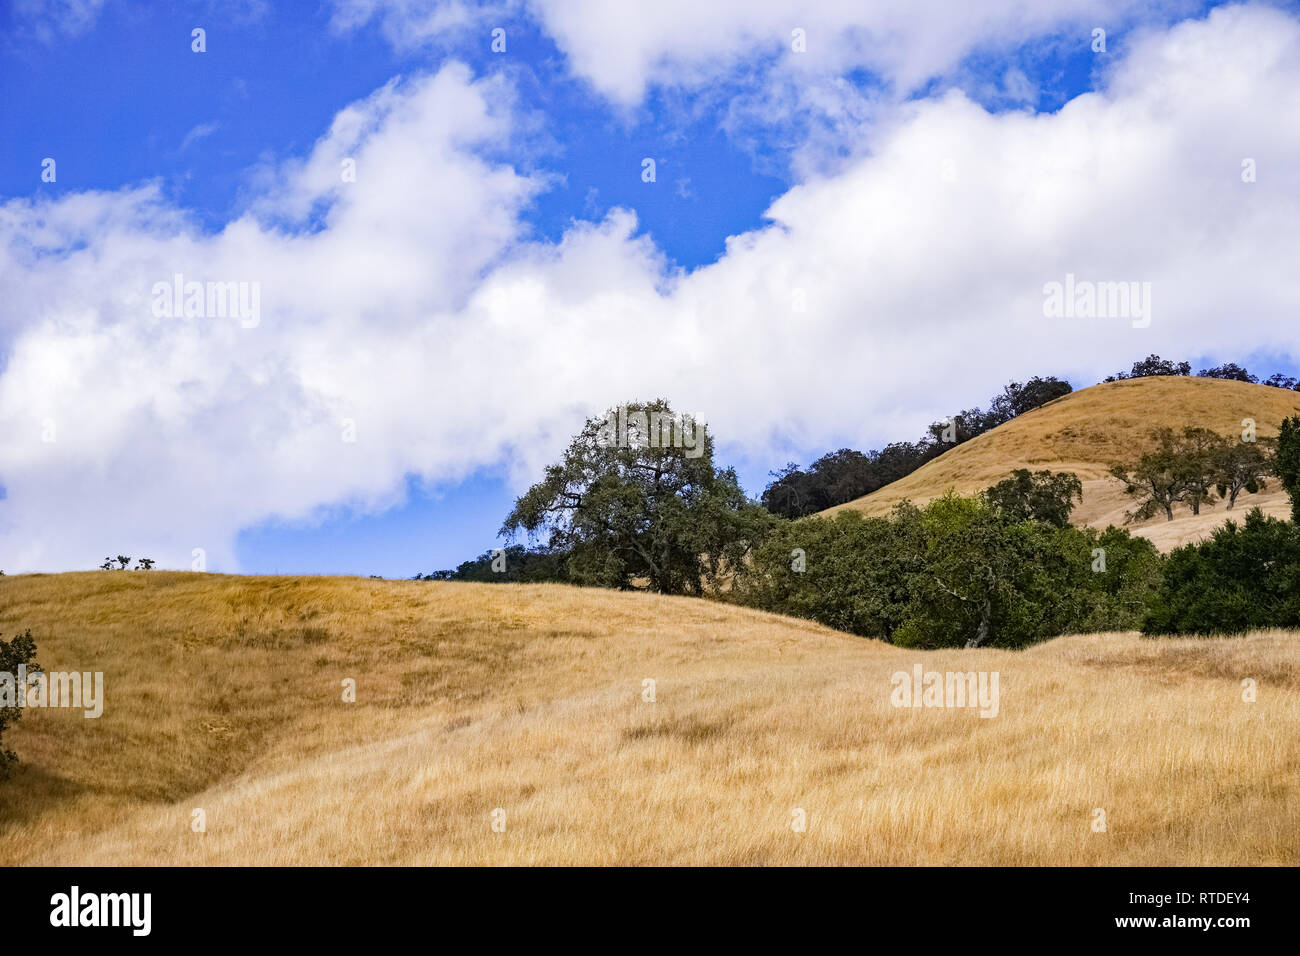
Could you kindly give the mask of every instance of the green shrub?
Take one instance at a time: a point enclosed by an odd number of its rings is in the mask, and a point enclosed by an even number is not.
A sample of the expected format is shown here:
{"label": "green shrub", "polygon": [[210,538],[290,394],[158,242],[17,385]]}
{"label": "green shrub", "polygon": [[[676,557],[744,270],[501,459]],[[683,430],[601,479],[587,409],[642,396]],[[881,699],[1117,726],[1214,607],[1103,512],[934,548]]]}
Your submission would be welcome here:
{"label": "green shrub", "polygon": [[569,580],[566,554],[545,548],[527,548],[522,545],[510,545],[502,549],[487,551],[475,558],[461,563],[456,569],[436,571],[426,575],[415,575],[416,580],[466,581],[485,583],[516,583],[565,582]]}
{"label": "green shrub", "polygon": [[752,552],[748,565],[736,583],[735,595],[751,606],[811,619],[845,632],[890,640],[895,630],[906,620],[905,611],[910,595],[906,580],[913,569],[912,555],[916,549],[903,539],[917,530],[896,520],[865,517],[855,511],[845,511],[832,518],[810,517],[777,526],[764,542]]}
{"label": "green shrub", "polygon": [[1266,516],[1257,507],[1248,513],[1243,526],[1229,520],[1206,541],[1176,549],[1166,562],[1162,584],[1152,600],[1142,628],[1146,634],[1210,634],[1237,633],[1251,629],[1300,627],[1300,530],[1295,525]]}
{"label": "green shrub", "polygon": [[15,752],[3,748],[3,735],[6,728],[21,717],[23,711],[16,705],[17,695],[24,692],[18,681],[18,667],[24,664],[29,671],[38,671],[40,666],[35,663],[36,646],[29,630],[7,641],[0,639],[0,675],[10,675],[8,680],[1,676],[6,686],[0,693],[4,694],[11,688],[15,696],[12,701],[0,697],[0,779],[6,777],[17,760]]}
{"label": "green shrub", "polygon": [[755,552],[736,589],[739,600],[764,609],[813,619],[832,627],[910,647],[981,646],[1020,647],[1061,633],[1136,628],[1160,573],[1160,557],[1149,542],[1114,527],[1104,532],[1015,519],[980,499],[947,495],[920,509],[905,502],[888,518],[865,518],[852,511],[830,520],[810,517],[777,529]]}
{"label": "green shrub", "polygon": [[1006,479],[987,489],[982,496],[989,505],[1017,521],[1038,520],[1059,527],[1068,525],[1075,498],[1083,500],[1082,484],[1076,474],[1069,472],[1055,473],[1045,470],[1032,473],[1027,469],[1017,469]]}

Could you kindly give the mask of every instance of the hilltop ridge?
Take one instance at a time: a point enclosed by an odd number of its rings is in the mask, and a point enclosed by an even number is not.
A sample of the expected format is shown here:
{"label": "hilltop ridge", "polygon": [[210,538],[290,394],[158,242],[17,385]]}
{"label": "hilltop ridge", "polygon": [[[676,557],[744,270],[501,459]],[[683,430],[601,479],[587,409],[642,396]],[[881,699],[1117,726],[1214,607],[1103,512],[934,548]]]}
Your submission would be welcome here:
{"label": "hilltop ridge", "polygon": [[[1156,376],[1103,383],[1065,395],[955,447],[914,472],[866,496],[821,512],[827,516],[848,508],[870,515],[884,515],[905,498],[921,504],[952,489],[964,495],[982,491],[1018,468],[1075,472],[1083,482],[1084,498],[1071,517],[1074,524],[1091,526],[1122,525],[1132,504],[1119,482],[1106,476],[1113,463],[1131,460],[1152,446],[1151,431],[1160,428],[1206,427],[1226,436],[1240,437],[1243,419],[1254,419],[1258,437],[1274,437],[1283,418],[1300,413],[1300,392],[1237,381],[1185,376]],[[1204,537],[1230,517],[1243,515],[1255,505],[1280,518],[1290,514],[1289,499],[1274,480],[1264,493],[1242,496],[1231,513],[1219,503],[1195,517],[1183,508],[1172,523],[1160,518],[1130,526],[1165,551]]]}

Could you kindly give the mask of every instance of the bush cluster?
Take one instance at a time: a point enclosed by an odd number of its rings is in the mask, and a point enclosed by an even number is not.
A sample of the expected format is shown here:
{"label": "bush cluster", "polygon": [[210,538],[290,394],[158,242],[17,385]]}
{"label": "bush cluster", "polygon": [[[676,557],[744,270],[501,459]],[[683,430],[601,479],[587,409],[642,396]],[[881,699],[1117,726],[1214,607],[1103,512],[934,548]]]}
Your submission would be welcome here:
{"label": "bush cluster", "polygon": [[869,518],[850,511],[831,518],[813,517],[782,525],[757,549],[735,589],[736,599],[756,608],[813,619],[832,627],[910,647],[1019,647],[1066,632],[1134,629],[1140,624],[1147,599],[1158,582],[1160,557],[1150,542],[1113,527],[1102,532],[1021,519],[981,498],[948,495],[920,508],[904,502],[888,517]]}

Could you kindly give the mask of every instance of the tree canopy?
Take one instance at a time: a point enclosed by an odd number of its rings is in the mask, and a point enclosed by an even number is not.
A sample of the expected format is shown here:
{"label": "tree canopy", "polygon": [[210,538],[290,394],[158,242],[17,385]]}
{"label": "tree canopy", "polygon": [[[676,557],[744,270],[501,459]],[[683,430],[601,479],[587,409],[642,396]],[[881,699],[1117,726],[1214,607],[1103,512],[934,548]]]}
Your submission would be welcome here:
{"label": "tree canopy", "polygon": [[986,490],[982,496],[990,506],[1016,520],[1039,520],[1059,528],[1067,525],[1076,499],[1081,501],[1083,496],[1082,485],[1077,475],[1067,472],[1055,473],[1045,469],[1034,473],[1022,468],[1014,470],[1011,476]]}
{"label": "tree canopy", "polygon": [[591,418],[567,448],[560,462],[547,467],[544,478],[520,497],[500,530],[509,537],[523,530],[533,539],[544,535],[550,548],[567,553],[567,572],[573,582],[620,588],[640,587],[667,594],[699,594],[716,586],[722,577],[742,563],[751,545],[761,539],[776,519],[745,497],[733,469],[714,468],[712,438],[704,426],[674,412],[665,400],[622,405],[603,418]]}
{"label": "tree canopy", "polygon": [[815,461],[805,470],[793,462],[771,475],[773,479],[761,496],[762,503],[771,512],[787,518],[803,517],[864,496],[911,473],[948,450],[1016,417],[1070,393],[1072,388],[1068,382],[1052,376],[1035,376],[1026,382],[1011,382],[991,400],[987,410],[976,407],[962,410],[941,421],[930,424],[925,433],[917,442],[894,442],[881,449],[862,452],[846,448],[825,455]]}
{"label": "tree canopy", "polygon": [[1300,532],[1294,524],[1266,516],[1255,507],[1240,526],[1230,520],[1214,531],[1208,540],[1176,549],[1166,560],[1162,583],[1153,597],[1141,629],[1147,634],[1201,634],[1236,633],[1251,629],[1300,627]]}
{"label": "tree canopy", "polygon": [[811,618],[831,627],[914,647],[979,646],[1018,647],[1068,631],[1127,629],[1136,627],[1159,572],[1160,557],[1151,543],[1114,527],[1102,532],[1015,518],[979,499],[948,495],[919,508],[904,502],[888,517],[865,517],[854,511],[780,524],[756,551],[738,582],[737,599],[766,610]]}
{"label": "tree canopy", "polygon": [[1300,525],[1300,417],[1292,416],[1285,419],[1281,424],[1276,444],[1276,452],[1274,460],[1274,469],[1291,500],[1293,521]]}

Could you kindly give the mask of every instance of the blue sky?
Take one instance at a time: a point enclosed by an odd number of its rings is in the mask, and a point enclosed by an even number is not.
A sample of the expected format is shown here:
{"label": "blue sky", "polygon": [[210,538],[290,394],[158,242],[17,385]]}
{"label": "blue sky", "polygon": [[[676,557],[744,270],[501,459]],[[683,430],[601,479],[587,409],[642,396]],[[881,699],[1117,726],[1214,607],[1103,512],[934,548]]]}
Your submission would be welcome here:
{"label": "blue sky", "polygon": [[[33,47],[6,43],[0,58],[0,80],[8,106],[0,116],[0,141],[24,147],[0,153],[1,198],[106,188],[159,177],[168,195],[210,230],[218,230],[240,210],[250,171],[267,158],[305,153],[341,107],[368,94],[396,74],[429,68],[427,52],[399,53],[384,41],[375,26],[342,36],[331,31],[326,7],[269,8],[258,21],[218,25],[179,6],[163,4],[147,13],[110,3],[94,29],[74,39]],[[644,230],[678,263],[688,269],[721,255],[726,237],[759,226],[763,211],[788,185],[788,180],[759,171],[757,158],[734,147],[711,115],[687,124],[673,116],[674,141],[665,147],[659,132],[664,117],[652,104],[632,118],[617,115],[565,73],[558,50],[526,20],[511,28],[507,47],[531,106],[543,114],[552,143],[536,161],[542,169],[561,168],[562,175],[529,212],[529,223],[542,237],[557,238],[572,218],[598,218],[613,205],[637,209]],[[410,503],[378,515],[350,515],[348,507],[323,509],[327,518],[288,526],[273,520],[240,535],[239,562],[248,572],[378,573],[394,577],[451,566],[496,545],[496,531],[515,499],[500,473],[484,472],[458,485],[433,490],[409,482]],[[484,73],[501,68],[487,41],[458,45],[453,54]],[[636,172],[643,157],[653,156],[668,189],[647,190]],[[40,162],[46,156],[58,157],[58,182],[39,184]],[[200,57],[190,50],[190,30],[207,22],[207,51]],[[767,169],[784,165],[780,154],[759,158]],[[622,165],[608,161],[612,151],[628,158]],[[184,74],[185,83],[167,83],[168,74]]]}
{"label": "blue sky", "polygon": [[[269,7],[259,19],[244,23],[216,23],[172,3],[140,8],[109,3],[94,29],[80,36],[43,45],[18,45],[9,23],[0,66],[7,107],[0,117],[0,137],[13,147],[0,154],[0,187],[4,198],[105,189],[158,177],[172,200],[194,214],[207,230],[219,229],[241,210],[251,171],[265,160],[305,154],[341,107],[372,92],[396,75],[424,71],[449,58],[469,63],[477,74],[508,71],[547,133],[537,155],[508,157],[558,177],[528,212],[528,220],[541,236],[557,239],[572,218],[597,218],[614,205],[637,209],[644,230],[677,262],[688,268],[716,259],[727,237],[760,225],[762,213],[790,184],[780,147],[744,153],[719,128],[716,114],[688,118],[655,98],[629,115],[619,115],[564,70],[561,53],[527,19],[511,23],[507,61],[489,50],[490,37],[473,37],[442,54],[394,51],[372,26],[343,35],[332,31],[326,6]],[[643,157],[655,157],[663,189],[647,190],[637,174]],[[56,184],[39,183],[40,162],[46,155],[60,158]],[[190,30],[207,22],[207,51],[199,56],[190,50]]]}
{"label": "blue sky", "polygon": [[[1110,70],[1128,56],[1130,36],[1158,35],[1184,19],[1202,23],[1212,5],[1170,4],[1157,10],[1110,3],[1106,54],[1089,48],[1090,13],[1009,26],[937,58],[929,41],[937,25],[891,23],[904,39],[898,59],[835,37],[828,61],[811,74],[773,41],[703,53],[660,23],[611,58],[559,10],[517,6],[474,8],[457,26],[425,36],[410,18],[446,8],[438,3],[392,3],[359,24],[346,22],[347,4],[242,4],[234,16],[219,4],[149,4],[106,0],[73,25],[33,4],[0,6],[0,204],[49,203],[6,236],[13,250],[32,242],[47,208],[72,221],[79,197],[156,184],[155,207],[181,217],[190,236],[226,244],[230,223],[260,219],[269,177],[312,156],[340,111],[371,96],[396,77],[415,85],[450,63],[465,64],[471,82],[498,77],[508,89],[509,134],[476,144],[467,154],[539,184],[513,213],[517,234],[464,271],[467,288],[506,273],[522,259],[557,257],[580,231],[626,209],[637,223],[619,248],[648,255],[650,287],[662,287],[658,303],[626,302],[627,316],[672,299],[668,287],[734,272],[727,238],[749,234],[772,241],[808,222],[773,223],[766,215],[856,180],[898,132],[924,122],[954,88],[991,117],[1051,115],[1081,94],[1105,88]],[[499,451],[444,465],[392,466],[389,473],[257,507],[230,507],[224,563],[252,572],[349,572],[402,576],[454,565],[497,544],[495,532],[527,475],[545,456],[511,454],[522,435],[502,435]],[[1151,351],[1200,363],[1251,359],[1261,372],[1296,370],[1285,334],[1244,332],[1231,355],[1223,342],[1193,357],[1173,329],[1164,341],[1112,335],[1087,358],[1030,336],[1025,351],[944,376],[943,394],[921,397],[912,386],[874,391],[869,375],[826,400],[838,410],[818,423],[770,416],[720,443],[722,463],[735,464],[752,495],[787,459],[806,461],[842,444],[863,448],[914,437],[936,413],[983,403],[1008,378],[1058,373],[1081,387]],[[544,445],[553,454],[556,430],[578,431],[580,411],[634,397],[594,390],[550,396]],[[184,457],[144,444],[103,450],[105,475],[146,454],[170,461],[172,487],[187,486]],[[14,310],[0,324],[0,372],[17,376],[9,361],[39,317]],[[76,219],[74,251],[111,248],[111,229]],[[160,531],[135,543],[104,540],[88,551],[180,546]],[[624,320],[599,316],[601,296],[592,292],[589,339]],[[628,363],[661,328],[653,324],[628,333]],[[0,528],[16,525],[23,498],[10,493],[0,507]],[[171,423],[172,405],[176,392],[153,394],[149,413]],[[489,27],[507,25],[507,53],[491,53]],[[800,389],[817,388],[819,371],[801,366],[793,375]],[[141,408],[104,431],[136,434]],[[293,354],[265,355],[266,369],[294,369]],[[284,239],[332,225],[320,220],[288,226]],[[197,412],[175,441],[203,440]],[[740,322],[723,297],[709,322]],[[57,182],[40,182],[42,158],[57,158]],[[206,52],[191,52],[190,30],[206,29]],[[643,157],[656,159],[656,183],[640,177]],[[912,379],[923,379],[930,359],[917,351]],[[254,484],[272,472],[249,467],[239,480]],[[770,392],[756,366],[745,385]],[[464,391],[441,407],[444,414],[471,400]],[[212,454],[239,458],[240,445],[216,448]],[[875,26],[843,23],[843,38]],[[572,360],[574,347],[538,362]],[[0,485],[17,485],[0,460]],[[268,243],[287,228],[264,224]],[[412,311],[411,329],[432,320]],[[146,377],[151,366],[123,362]],[[969,112],[941,128],[961,128]],[[779,379],[779,349],[770,369]]]}

